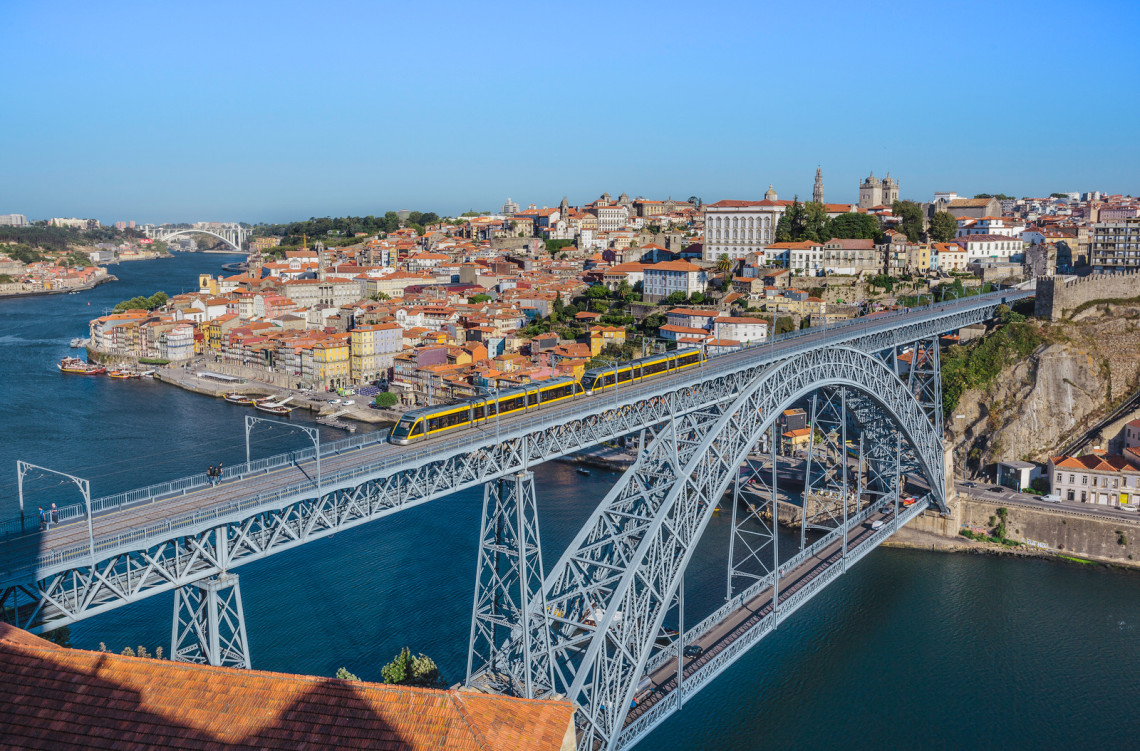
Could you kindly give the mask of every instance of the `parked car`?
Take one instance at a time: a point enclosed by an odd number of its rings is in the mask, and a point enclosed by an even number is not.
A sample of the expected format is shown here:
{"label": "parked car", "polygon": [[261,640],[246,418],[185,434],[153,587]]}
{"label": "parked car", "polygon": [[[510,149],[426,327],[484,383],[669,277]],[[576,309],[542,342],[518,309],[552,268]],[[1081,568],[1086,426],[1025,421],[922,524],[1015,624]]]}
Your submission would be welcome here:
{"label": "parked car", "polygon": [[977,483],[967,481],[969,482],[965,482],[961,483],[962,487],[969,488],[973,488],[977,487]]}
{"label": "parked car", "polygon": [[694,644],[690,644],[683,648],[683,656],[687,658],[695,658],[700,657],[703,653],[703,647]]}
{"label": "parked car", "polygon": [[997,493],[1002,493],[1006,492],[1007,488],[1000,486],[993,486],[986,488],[986,492]]}
{"label": "parked car", "polygon": [[1051,503],[1060,503],[1062,500],[1061,495],[1051,493],[1040,496],[1040,500]]}
{"label": "parked car", "polygon": [[350,406],[355,404],[355,400],[345,400],[343,403],[344,406]]}
{"label": "parked car", "polygon": [[337,405],[341,404],[341,399],[334,399],[329,401],[329,403],[333,405]]}

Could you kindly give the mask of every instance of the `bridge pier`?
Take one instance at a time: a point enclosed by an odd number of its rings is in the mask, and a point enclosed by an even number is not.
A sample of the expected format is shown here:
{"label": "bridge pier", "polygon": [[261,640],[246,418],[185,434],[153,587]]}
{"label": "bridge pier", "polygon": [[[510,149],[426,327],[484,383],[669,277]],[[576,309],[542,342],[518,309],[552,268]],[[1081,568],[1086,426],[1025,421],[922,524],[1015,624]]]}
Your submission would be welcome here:
{"label": "bridge pier", "polygon": [[474,679],[491,684],[498,692],[531,698],[541,691],[549,691],[552,680],[547,644],[534,643],[534,638],[543,639],[546,629],[536,622],[547,616],[543,590],[544,573],[541,556],[534,477],[532,472],[524,471],[485,484],[484,500],[467,669],[467,685]]}
{"label": "bridge pier", "polygon": [[225,572],[175,589],[174,618],[172,632],[171,660],[250,669],[251,664],[238,578],[236,574]]}

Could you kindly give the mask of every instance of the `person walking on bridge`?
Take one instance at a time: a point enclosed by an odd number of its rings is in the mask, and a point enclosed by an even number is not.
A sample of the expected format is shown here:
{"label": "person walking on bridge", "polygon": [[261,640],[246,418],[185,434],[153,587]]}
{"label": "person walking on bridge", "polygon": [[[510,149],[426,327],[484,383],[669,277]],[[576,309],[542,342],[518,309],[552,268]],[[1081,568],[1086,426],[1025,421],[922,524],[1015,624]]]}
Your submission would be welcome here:
{"label": "person walking on bridge", "polygon": [[40,524],[40,530],[43,531],[48,528],[48,518],[46,513],[42,507],[38,507]]}
{"label": "person walking on bridge", "polygon": [[59,518],[59,512],[55,503],[52,503],[51,508],[51,520],[52,524],[58,524]]}

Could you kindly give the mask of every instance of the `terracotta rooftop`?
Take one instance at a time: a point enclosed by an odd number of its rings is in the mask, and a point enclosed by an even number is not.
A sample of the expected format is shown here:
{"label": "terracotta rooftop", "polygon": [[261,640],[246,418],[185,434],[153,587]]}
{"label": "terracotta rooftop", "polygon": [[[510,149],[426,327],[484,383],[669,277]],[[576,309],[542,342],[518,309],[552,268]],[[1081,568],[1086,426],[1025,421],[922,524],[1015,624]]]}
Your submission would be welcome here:
{"label": "terracotta rooftop", "polygon": [[6,708],[0,746],[16,748],[196,749],[349,748],[480,751],[573,748],[573,739],[566,737],[571,725],[572,706],[566,702],[523,700],[477,693],[400,687],[327,678],[222,668],[64,648],[6,624],[0,624],[0,702]]}

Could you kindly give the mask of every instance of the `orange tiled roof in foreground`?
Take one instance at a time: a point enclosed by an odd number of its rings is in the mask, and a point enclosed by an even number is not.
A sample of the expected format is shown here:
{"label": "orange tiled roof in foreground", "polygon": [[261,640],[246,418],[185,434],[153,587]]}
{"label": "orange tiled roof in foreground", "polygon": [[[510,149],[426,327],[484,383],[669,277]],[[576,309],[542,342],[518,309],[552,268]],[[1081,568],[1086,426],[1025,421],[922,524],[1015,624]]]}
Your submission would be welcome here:
{"label": "orange tiled roof in foreground", "polygon": [[0,626],[0,706],[5,707],[1,745],[23,748],[206,749],[322,748],[421,749],[477,751],[575,748],[571,727],[572,706],[566,702],[525,700],[468,692],[420,689],[316,677],[222,668],[64,648],[6,624]]}

